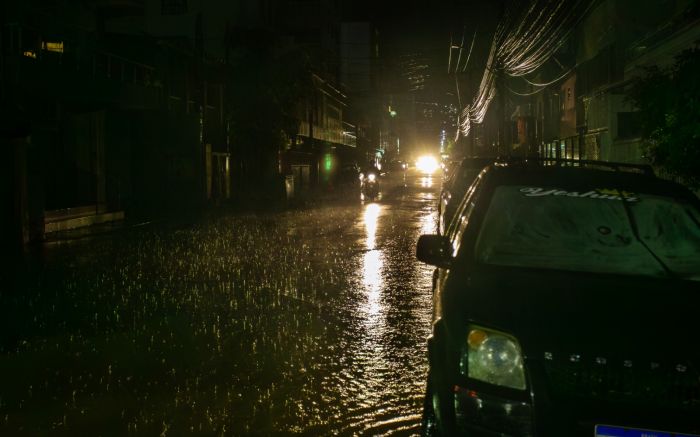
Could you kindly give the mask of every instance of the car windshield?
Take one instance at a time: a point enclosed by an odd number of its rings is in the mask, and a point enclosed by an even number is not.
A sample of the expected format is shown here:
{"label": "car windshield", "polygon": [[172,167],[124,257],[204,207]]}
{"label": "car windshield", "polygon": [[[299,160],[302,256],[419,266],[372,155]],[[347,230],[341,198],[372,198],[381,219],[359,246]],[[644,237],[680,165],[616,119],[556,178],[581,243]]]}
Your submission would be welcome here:
{"label": "car windshield", "polygon": [[465,189],[473,182],[482,170],[483,168],[468,167],[463,169],[459,175],[459,179],[458,184]]}
{"label": "car windshield", "polygon": [[474,180],[479,173],[491,162],[487,160],[477,159],[464,161],[459,168],[459,176],[462,181],[466,181],[470,183]]}
{"label": "car windshield", "polygon": [[606,189],[594,189],[574,192],[556,188],[513,186],[501,186],[496,189],[478,237],[475,250],[476,260],[485,264],[593,272],[662,276],[672,275],[700,281],[700,214],[694,206],[670,198]]}

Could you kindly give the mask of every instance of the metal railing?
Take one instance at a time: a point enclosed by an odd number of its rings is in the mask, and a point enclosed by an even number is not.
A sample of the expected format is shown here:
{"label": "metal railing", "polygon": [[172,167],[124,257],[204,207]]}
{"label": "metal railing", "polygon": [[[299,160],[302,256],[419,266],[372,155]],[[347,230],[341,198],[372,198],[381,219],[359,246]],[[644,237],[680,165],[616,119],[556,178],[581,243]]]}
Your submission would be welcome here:
{"label": "metal railing", "polygon": [[[26,58],[41,65],[56,65],[65,70],[78,71],[89,74],[94,78],[102,78],[146,86],[159,86],[160,82],[156,79],[156,67],[140,63],[116,54],[93,47],[56,35],[52,35],[51,41],[43,40],[40,31],[17,23],[3,24],[0,30],[0,52],[3,57],[9,57]],[[56,50],[50,50],[50,44],[60,44],[60,52]]]}
{"label": "metal railing", "polygon": [[651,165],[613,162],[594,160],[586,160],[559,158],[542,158],[538,157],[514,158],[507,158],[497,158],[496,163],[503,166],[514,165],[538,165],[562,167],[580,167],[606,169],[620,172],[624,171],[645,174],[643,175],[657,177]]}

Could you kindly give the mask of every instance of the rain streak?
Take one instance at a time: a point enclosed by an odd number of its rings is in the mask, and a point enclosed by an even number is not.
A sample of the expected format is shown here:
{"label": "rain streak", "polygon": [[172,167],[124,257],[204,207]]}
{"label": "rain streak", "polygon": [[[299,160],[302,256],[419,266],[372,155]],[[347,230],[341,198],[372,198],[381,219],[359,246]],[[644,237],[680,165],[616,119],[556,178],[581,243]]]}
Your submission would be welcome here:
{"label": "rain streak", "polygon": [[424,179],[414,179],[405,187],[398,182],[377,202],[344,201],[281,212],[214,214],[184,222],[127,229],[86,239],[48,244],[16,278],[16,293],[1,293],[3,336],[0,364],[0,434],[24,433],[33,435],[60,432],[84,436],[102,430],[134,435],[173,435],[189,432],[213,435],[300,433],[310,435],[406,435],[418,432],[426,377],[426,340],[430,327],[430,269],[414,260],[415,242],[419,234],[435,231],[435,187]]}

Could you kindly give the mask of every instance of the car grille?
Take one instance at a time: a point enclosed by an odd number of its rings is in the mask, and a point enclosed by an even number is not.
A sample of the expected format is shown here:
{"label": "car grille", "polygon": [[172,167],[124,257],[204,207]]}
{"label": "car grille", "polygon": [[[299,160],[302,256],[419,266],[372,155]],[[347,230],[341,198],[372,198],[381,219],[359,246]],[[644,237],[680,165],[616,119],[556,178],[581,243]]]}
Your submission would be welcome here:
{"label": "car grille", "polygon": [[697,368],[689,363],[665,363],[624,360],[611,360],[601,357],[584,357],[575,354],[556,357],[549,353],[545,353],[544,365],[552,394],[568,397],[584,398],[604,401],[696,411],[700,411],[700,375]]}

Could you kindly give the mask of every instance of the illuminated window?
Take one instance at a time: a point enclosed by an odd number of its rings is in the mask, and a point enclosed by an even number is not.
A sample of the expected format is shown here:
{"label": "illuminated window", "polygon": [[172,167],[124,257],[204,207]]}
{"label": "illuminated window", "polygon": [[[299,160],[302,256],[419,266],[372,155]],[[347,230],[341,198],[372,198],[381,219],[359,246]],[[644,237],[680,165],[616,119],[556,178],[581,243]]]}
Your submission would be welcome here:
{"label": "illuminated window", "polygon": [[23,56],[35,59],[37,58],[37,56],[35,52],[31,50],[28,50],[23,52]]}
{"label": "illuminated window", "polygon": [[57,53],[63,53],[64,51],[64,44],[62,41],[58,42],[44,41],[42,43],[42,48],[43,50]]}

